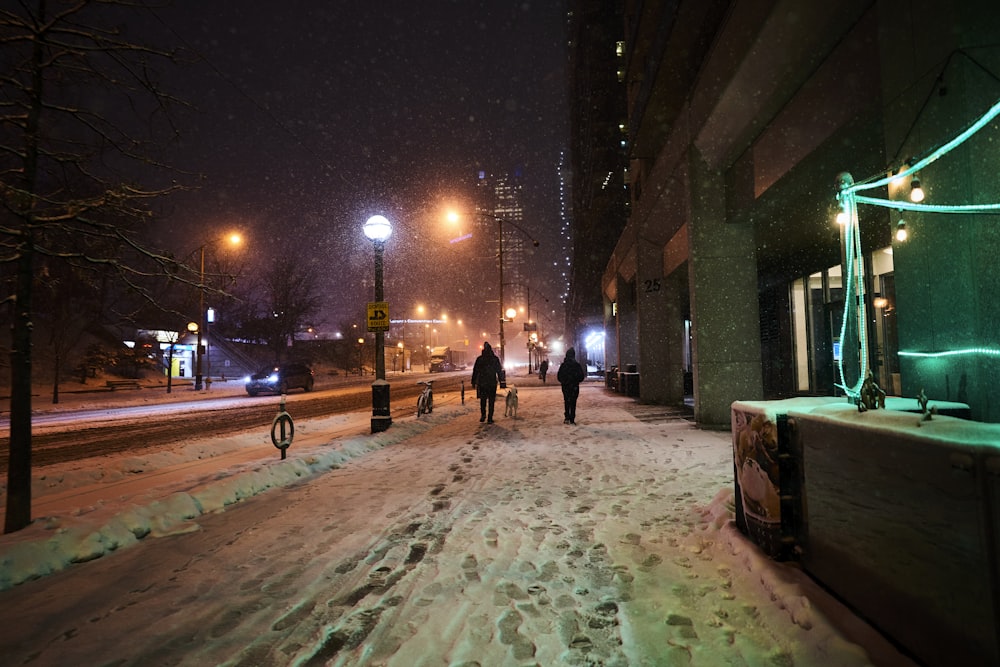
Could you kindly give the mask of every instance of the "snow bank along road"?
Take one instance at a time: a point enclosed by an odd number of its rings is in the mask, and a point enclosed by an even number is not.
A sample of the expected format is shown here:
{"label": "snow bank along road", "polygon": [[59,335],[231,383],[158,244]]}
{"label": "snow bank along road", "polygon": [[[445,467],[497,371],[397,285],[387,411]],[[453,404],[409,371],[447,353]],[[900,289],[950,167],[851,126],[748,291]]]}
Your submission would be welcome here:
{"label": "snow bank along road", "polygon": [[[793,569],[772,565],[731,528],[732,462],[729,434],[699,431],[681,419],[638,420],[628,411],[633,402],[588,384],[581,395],[578,426],[562,425],[559,387],[521,387],[519,417],[480,426],[477,406],[445,402],[428,418],[403,418],[384,434],[346,437],[289,451],[307,473],[260,493],[246,487],[243,499],[182,520],[165,521],[134,545],[0,593],[0,651],[5,665],[371,665],[388,666],[615,665],[900,665],[908,663]],[[314,462],[341,451],[340,463],[319,471]],[[219,483],[231,483],[234,477],[218,470]],[[274,460],[259,467],[295,465]],[[208,501],[194,488],[187,495]]]}
{"label": "snow bank along road", "polygon": [[[73,430],[73,438],[67,438],[65,421],[46,426],[43,414],[33,429],[32,444],[32,464],[37,467],[63,462],[159,447],[167,443],[224,434],[269,425],[276,411],[277,397],[270,396],[251,399],[240,392],[234,397],[185,403],[188,414],[182,416],[163,405],[144,410],[140,419],[131,413],[134,407],[93,411],[78,419]],[[294,393],[287,398],[294,403],[295,419],[314,418],[371,406],[371,387],[365,385],[304,394]],[[408,379],[392,383],[394,415],[408,413],[421,387]],[[458,376],[434,377],[441,390],[458,387],[461,380]],[[0,437],[0,452],[9,448],[9,436]],[[0,474],[6,475],[8,463],[6,456],[0,459]],[[10,420],[4,419],[0,424],[6,432]]]}

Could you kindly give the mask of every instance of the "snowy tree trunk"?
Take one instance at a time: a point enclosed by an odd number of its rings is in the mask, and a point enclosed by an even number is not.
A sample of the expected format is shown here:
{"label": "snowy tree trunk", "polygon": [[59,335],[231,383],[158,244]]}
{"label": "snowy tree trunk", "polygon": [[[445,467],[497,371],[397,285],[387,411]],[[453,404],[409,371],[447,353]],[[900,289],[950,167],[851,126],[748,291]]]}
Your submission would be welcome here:
{"label": "snowy tree trunk", "polygon": [[31,358],[32,328],[31,313],[33,242],[29,229],[25,229],[19,255],[11,327],[11,408],[7,496],[4,533],[20,530],[31,523]]}

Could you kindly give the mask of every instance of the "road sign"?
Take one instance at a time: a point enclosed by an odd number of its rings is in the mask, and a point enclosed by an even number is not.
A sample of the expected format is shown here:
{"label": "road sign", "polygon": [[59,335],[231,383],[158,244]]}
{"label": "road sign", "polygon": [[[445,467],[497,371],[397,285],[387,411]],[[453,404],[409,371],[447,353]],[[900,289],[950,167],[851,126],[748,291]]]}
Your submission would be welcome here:
{"label": "road sign", "polygon": [[367,305],[367,328],[369,332],[388,331],[390,322],[389,313],[389,307],[387,302],[369,302]]}

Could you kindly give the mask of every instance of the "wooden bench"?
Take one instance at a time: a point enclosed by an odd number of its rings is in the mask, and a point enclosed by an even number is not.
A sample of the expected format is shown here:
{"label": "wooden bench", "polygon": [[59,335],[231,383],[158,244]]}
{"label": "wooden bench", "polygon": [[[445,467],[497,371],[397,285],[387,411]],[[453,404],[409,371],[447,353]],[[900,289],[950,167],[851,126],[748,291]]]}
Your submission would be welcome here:
{"label": "wooden bench", "polygon": [[132,389],[137,390],[142,388],[138,380],[121,379],[123,380],[106,380],[106,386],[113,391],[120,389]]}

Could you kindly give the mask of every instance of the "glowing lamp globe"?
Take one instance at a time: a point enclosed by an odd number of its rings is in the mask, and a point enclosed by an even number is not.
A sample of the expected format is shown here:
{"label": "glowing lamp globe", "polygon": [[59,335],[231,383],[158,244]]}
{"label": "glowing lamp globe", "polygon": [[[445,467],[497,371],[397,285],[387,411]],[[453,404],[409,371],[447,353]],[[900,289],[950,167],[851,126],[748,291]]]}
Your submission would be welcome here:
{"label": "glowing lamp globe", "polygon": [[364,225],[363,229],[366,237],[375,242],[383,242],[391,236],[392,228],[390,222],[383,216],[377,215],[369,218]]}

